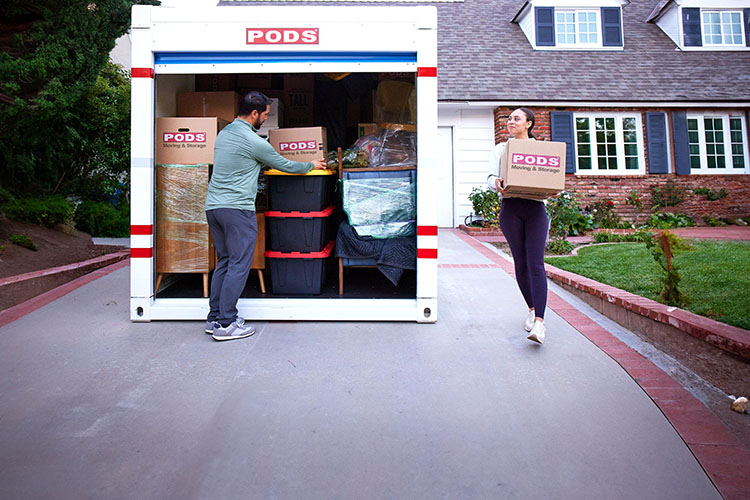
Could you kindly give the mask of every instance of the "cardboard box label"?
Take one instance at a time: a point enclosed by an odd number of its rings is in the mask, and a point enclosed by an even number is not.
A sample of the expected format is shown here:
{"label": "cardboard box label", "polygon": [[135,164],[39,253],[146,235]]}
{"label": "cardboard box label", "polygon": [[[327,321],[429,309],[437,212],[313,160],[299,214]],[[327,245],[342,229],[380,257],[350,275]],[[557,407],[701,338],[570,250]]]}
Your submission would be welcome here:
{"label": "cardboard box label", "polygon": [[566,144],[561,142],[522,140],[509,140],[506,144],[505,151],[501,159],[500,175],[504,180],[508,197],[518,196],[536,198],[542,198],[557,194],[565,188],[565,166]]}
{"label": "cardboard box label", "polygon": [[318,159],[325,159],[327,153],[326,140],[326,129],[322,127],[307,127],[303,128],[289,128],[269,130],[269,142],[279,154],[290,160],[303,162],[312,161]]}
{"label": "cardboard box label", "polygon": [[216,118],[198,118],[166,117],[157,119],[156,128],[155,160],[157,164],[212,164],[215,141],[219,127],[227,122]]}
{"label": "cardboard box label", "polygon": [[204,132],[193,133],[171,132],[164,132],[163,135],[163,142],[168,143],[206,143],[206,133]]}

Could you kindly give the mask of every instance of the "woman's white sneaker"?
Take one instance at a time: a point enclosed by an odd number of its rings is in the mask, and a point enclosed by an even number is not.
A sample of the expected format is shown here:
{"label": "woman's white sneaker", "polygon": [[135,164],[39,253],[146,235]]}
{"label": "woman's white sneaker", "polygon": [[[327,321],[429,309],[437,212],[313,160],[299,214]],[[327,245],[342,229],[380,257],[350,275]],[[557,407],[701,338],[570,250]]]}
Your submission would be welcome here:
{"label": "woman's white sneaker", "polygon": [[535,310],[531,309],[533,310],[529,310],[529,312],[524,324],[524,328],[528,333],[532,330],[535,318]]}
{"label": "woman's white sneaker", "polygon": [[543,322],[539,321],[535,321],[531,330],[530,334],[527,338],[531,340],[540,344],[543,344],[545,336],[546,328]]}

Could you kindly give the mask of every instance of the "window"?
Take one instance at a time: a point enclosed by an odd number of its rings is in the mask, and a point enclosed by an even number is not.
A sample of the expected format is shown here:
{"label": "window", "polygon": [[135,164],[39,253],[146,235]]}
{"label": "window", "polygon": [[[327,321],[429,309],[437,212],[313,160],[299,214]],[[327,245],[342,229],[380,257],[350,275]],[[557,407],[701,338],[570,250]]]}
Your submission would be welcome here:
{"label": "window", "polygon": [[736,173],[746,173],[748,165],[748,151],[745,130],[746,125],[743,117],[717,114],[713,115],[688,115],[687,122],[691,173],[721,174]]}
{"label": "window", "polygon": [[599,27],[597,11],[583,10],[576,10],[572,11],[562,10],[556,10],[555,15],[556,37],[557,45],[599,45]]}
{"label": "window", "polygon": [[703,42],[704,46],[729,45],[744,46],[743,24],[742,20],[743,14],[739,11],[711,11],[701,10],[702,20]]}
{"label": "window", "polygon": [[576,113],[574,117],[575,127],[575,138],[577,158],[577,172],[583,174],[644,174],[644,168],[641,115],[602,113],[593,115]]}

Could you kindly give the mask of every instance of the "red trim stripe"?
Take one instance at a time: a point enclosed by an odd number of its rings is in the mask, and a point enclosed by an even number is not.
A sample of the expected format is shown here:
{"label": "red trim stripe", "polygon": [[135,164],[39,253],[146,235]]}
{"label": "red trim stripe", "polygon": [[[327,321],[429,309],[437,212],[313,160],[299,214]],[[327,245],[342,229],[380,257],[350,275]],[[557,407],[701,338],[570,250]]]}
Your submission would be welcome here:
{"label": "red trim stripe", "polygon": [[437,249],[424,248],[420,249],[418,247],[417,252],[417,258],[433,259],[437,259]]}
{"label": "red trim stripe", "polygon": [[437,67],[419,67],[417,71],[417,76],[420,77],[437,77]]}
{"label": "red trim stripe", "polygon": [[131,258],[153,258],[153,248],[131,248],[130,254]]}
{"label": "red trim stripe", "polygon": [[154,72],[153,68],[131,68],[131,78],[154,78]]}
{"label": "red trim stripe", "polygon": [[437,226],[417,226],[417,235],[420,236],[437,236],[438,234],[438,230]]}
{"label": "red trim stripe", "polygon": [[153,225],[131,225],[131,235],[153,235]]}

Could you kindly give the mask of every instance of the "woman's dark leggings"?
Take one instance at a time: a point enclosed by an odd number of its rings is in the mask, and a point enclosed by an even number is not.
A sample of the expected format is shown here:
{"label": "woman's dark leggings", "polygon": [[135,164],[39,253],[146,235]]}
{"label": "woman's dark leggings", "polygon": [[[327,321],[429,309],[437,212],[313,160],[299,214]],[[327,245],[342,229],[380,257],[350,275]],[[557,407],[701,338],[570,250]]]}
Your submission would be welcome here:
{"label": "woman's dark leggings", "polygon": [[544,318],[547,296],[547,282],[544,264],[544,254],[549,224],[544,202],[519,198],[503,198],[499,218],[500,226],[510,247],[515,265],[516,280],[523,296],[529,308],[535,308],[535,316]]}

